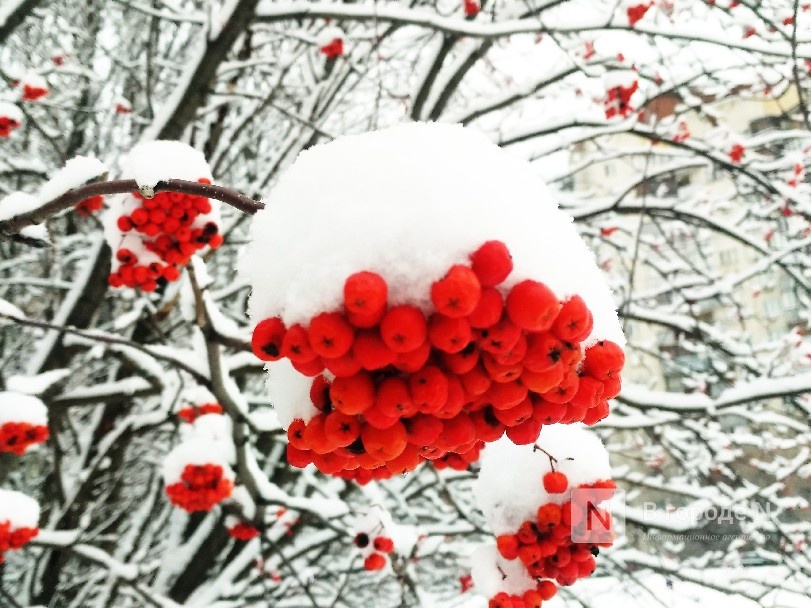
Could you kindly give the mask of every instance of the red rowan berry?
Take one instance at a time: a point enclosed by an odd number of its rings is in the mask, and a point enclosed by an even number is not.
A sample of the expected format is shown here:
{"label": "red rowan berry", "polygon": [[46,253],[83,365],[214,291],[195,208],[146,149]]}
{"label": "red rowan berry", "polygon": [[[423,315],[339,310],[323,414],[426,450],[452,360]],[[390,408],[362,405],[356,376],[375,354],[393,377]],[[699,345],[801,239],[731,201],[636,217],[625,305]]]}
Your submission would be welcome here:
{"label": "red rowan berry", "polygon": [[431,299],[438,312],[448,317],[464,317],[472,313],[478,304],[481,296],[481,286],[475,273],[468,267],[457,265],[451,268],[444,278],[434,283],[431,288]]}
{"label": "red rowan berry", "polygon": [[394,544],[392,539],[388,537],[384,536],[380,536],[375,538],[373,544],[375,550],[385,553],[391,553],[394,549]]}
{"label": "red rowan berry", "polygon": [[523,330],[536,332],[545,331],[551,327],[561,307],[560,303],[554,293],[545,284],[532,280],[525,280],[513,286],[506,299],[507,314],[512,322]]}
{"label": "red rowan berry", "polygon": [[380,330],[383,341],[396,353],[406,353],[414,350],[421,346],[426,340],[427,334],[427,326],[424,314],[419,308],[407,305],[401,305],[388,310],[381,321]]}
{"label": "red rowan berry", "polygon": [[339,357],[333,358],[322,358],[323,366],[337,377],[347,377],[355,375],[362,370],[362,367],[351,352]]}
{"label": "red rowan berry", "polygon": [[419,414],[403,421],[407,432],[407,437],[409,442],[415,445],[420,446],[432,445],[443,430],[443,423],[438,419],[429,415]]}
{"label": "red rowan berry", "polygon": [[375,385],[373,379],[368,373],[362,371],[352,376],[335,378],[330,388],[330,395],[331,401],[335,408],[346,414],[359,414],[373,405],[375,398]]}
{"label": "red rowan berry", "polygon": [[373,553],[365,558],[364,563],[364,568],[368,571],[373,571],[380,570],[384,568],[386,564],[386,558],[379,553]]}
{"label": "red rowan berry", "polygon": [[587,349],[584,362],[584,370],[589,374],[599,380],[619,377],[624,364],[624,353],[620,347],[614,342],[607,340],[602,340]]}
{"label": "red rowan berry", "polygon": [[494,325],[501,319],[504,307],[502,294],[496,289],[491,287],[487,287],[482,289],[480,300],[476,307],[467,318],[468,321],[473,328],[481,329],[490,327]]}
{"label": "red rowan berry", "polygon": [[286,332],[286,328],[282,320],[278,317],[263,319],[255,328],[252,335],[252,349],[254,354],[259,358],[265,361],[275,361],[281,359],[281,347]]}
{"label": "red rowan berry", "polygon": [[409,382],[409,386],[412,398],[421,413],[432,413],[441,408],[447,400],[448,394],[448,380],[444,373],[435,366],[428,365],[411,375]]}
{"label": "red rowan berry", "polygon": [[379,384],[375,400],[375,404],[378,410],[387,415],[402,418],[414,415],[417,411],[417,407],[412,399],[408,383],[400,377],[387,377]]}
{"label": "red rowan berry", "polygon": [[292,421],[287,430],[288,442],[296,448],[302,450],[309,449],[310,446],[304,438],[304,431],[306,427],[306,423],[301,419],[296,419]]}
{"label": "red rowan berry", "polygon": [[311,319],[309,330],[309,342],[314,351],[320,356],[333,359],[344,355],[350,351],[354,337],[354,330],[340,313],[322,313]]}
{"label": "red rowan berry", "polygon": [[427,363],[432,351],[430,342],[426,339],[422,344],[412,351],[402,353],[398,353],[396,358],[393,363],[394,367],[403,372],[412,373],[420,370]]}
{"label": "red rowan berry", "polygon": [[515,445],[528,445],[535,442],[540,434],[542,426],[542,423],[534,418],[530,418],[517,425],[506,429],[506,435]]}
{"label": "red rowan berry", "polygon": [[512,350],[518,342],[521,336],[521,329],[508,319],[504,318],[494,325],[487,328],[477,330],[477,342],[482,350],[488,352],[495,354],[505,354]]}
{"label": "red rowan berry", "polygon": [[508,560],[513,560],[518,558],[518,552],[520,545],[518,538],[515,535],[509,534],[498,535],[496,542],[497,548],[502,557]]}
{"label": "red rowan berry", "polygon": [[565,302],[564,302],[552,326],[551,330],[554,335],[562,341],[567,342],[579,342],[587,338],[593,327],[593,317],[584,300],[579,295],[575,295]]}
{"label": "red rowan berry", "polygon": [[555,388],[542,394],[543,398],[547,401],[554,403],[569,403],[577,391],[579,386],[579,378],[577,372],[569,371],[564,377],[560,384]]}
{"label": "red rowan berry", "polygon": [[439,350],[448,353],[456,353],[462,351],[471,341],[472,337],[472,333],[470,325],[466,319],[449,317],[436,313],[430,316],[428,323],[428,336],[432,345]]}
{"label": "red rowan berry", "polygon": [[364,316],[381,316],[386,307],[388,287],[386,281],[379,275],[373,272],[363,271],[352,275],[346,279],[344,286],[344,304],[346,311]]}
{"label": "red rowan berry", "polygon": [[280,351],[281,355],[293,361],[304,363],[314,360],[318,356],[309,343],[309,335],[307,330],[301,324],[297,324],[290,327],[287,331],[283,339]]}
{"label": "red rowan berry", "polygon": [[470,256],[472,269],[483,287],[493,287],[503,282],[513,270],[513,263],[509,250],[503,242],[494,240],[486,242]]}
{"label": "red rowan berry", "polygon": [[359,330],[356,334],[352,349],[352,353],[360,365],[367,370],[376,370],[381,369],[393,363],[397,354],[389,348],[380,336],[379,332],[375,329],[367,329],[365,330]]}
{"label": "red rowan berry", "polygon": [[505,426],[498,420],[492,407],[488,406],[476,411],[471,412],[470,417],[476,432],[476,437],[482,441],[489,443],[497,440],[504,434]]}
{"label": "red rowan berry", "polygon": [[340,411],[333,411],[327,415],[324,424],[324,432],[328,440],[338,447],[345,447],[351,444],[359,437],[361,425],[356,416],[352,416],[345,414]]}
{"label": "red rowan berry", "polygon": [[543,530],[556,525],[560,523],[561,519],[561,510],[560,506],[553,503],[547,503],[538,508],[537,515],[538,526]]}
{"label": "red rowan berry", "polygon": [[564,473],[557,471],[550,471],[545,474],[542,479],[544,488],[549,494],[559,494],[565,492],[568,487],[568,478]]}

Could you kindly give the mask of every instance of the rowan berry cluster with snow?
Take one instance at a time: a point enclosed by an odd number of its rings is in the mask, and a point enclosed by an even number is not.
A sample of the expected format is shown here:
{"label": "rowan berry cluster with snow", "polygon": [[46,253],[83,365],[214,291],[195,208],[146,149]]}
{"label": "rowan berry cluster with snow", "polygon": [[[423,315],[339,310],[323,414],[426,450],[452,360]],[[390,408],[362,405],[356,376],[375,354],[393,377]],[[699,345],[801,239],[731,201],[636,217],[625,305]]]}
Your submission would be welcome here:
{"label": "rowan berry cluster with snow", "polygon": [[0,138],[8,138],[13,131],[21,126],[23,119],[23,113],[16,105],[9,102],[0,101]]}
{"label": "rowan berry cluster with snow", "polygon": [[[610,498],[617,486],[611,478],[607,452],[598,438],[582,427],[557,425],[544,430],[537,443],[531,446],[516,446],[502,440],[488,447],[483,453],[480,473],[474,489],[479,505],[496,536],[495,553],[490,546],[481,548],[473,558],[473,579],[482,592],[490,596],[490,608],[538,608],[555,594],[558,586],[568,586],[594,572],[600,548],[611,546],[614,539],[610,513],[598,506]],[[595,534],[585,525],[588,518],[598,518],[601,527]],[[503,579],[496,578],[492,572],[501,569],[507,573]],[[504,468],[515,462],[521,462],[521,467]]]}
{"label": "rowan berry cluster with snow", "polygon": [[185,422],[191,424],[200,417],[211,414],[218,415],[223,414],[223,408],[216,400],[215,396],[210,391],[199,385],[193,387],[185,390],[182,396],[182,404],[177,413],[178,417]]}
{"label": "rowan berry cluster with snow", "polygon": [[604,78],[604,82],[606,93],[604,103],[605,118],[609,119],[617,117],[626,118],[633,113],[635,109],[632,103],[632,98],[639,88],[638,76],[634,71],[617,71],[607,72]]}
{"label": "rowan berry cluster with snow", "polygon": [[[534,256],[529,233],[471,243],[469,234],[460,235],[469,249],[443,269],[433,258],[416,286],[403,281],[402,269],[370,261],[340,282],[340,306],[318,309],[288,325],[282,315],[263,317],[252,332],[253,353],[269,364],[271,395],[278,410],[287,411],[288,459],[295,466],[314,464],[323,472],[364,483],[409,471],[426,459],[439,468],[464,469],[478,458],[482,446],[506,434],[514,443],[534,443],[544,424],[584,422],[591,425],[609,414],[607,400],[618,394],[624,357],[620,345],[601,336],[613,323],[603,310],[597,332],[592,312],[574,283],[563,298],[543,279],[556,274],[541,257],[527,268],[525,255]],[[412,125],[357,138],[371,148],[409,137],[444,148],[463,142],[493,150],[452,127]],[[263,255],[254,278],[253,307],[260,305],[270,255]],[[255,252],[265,243],[276,245],[276,237],[257,230]],[[461,220],[477,227],[474,233],[490,230],[486,217]],[[364,216],[336,218],[356,231]],[[592,298],[605,287],[591,285],[585,275],[586,297]],[[302,261],[321,254],[316,250],[301,253]],[[297,196],[305,201],[317,198],[305,190]],[[437,243],[449,242],[438,226]],[[562,219],[550,204],[553,224]],[[421,222],[420,209],[407,222]],[[370,237],[364,230],[354,248]],[[288,291],[296,294],[295,283],[302,275],[297,275]],[[461,248],[450,240],[456,257]],[[514,251],[529,244],[523,256]],[[291,399],[306,399],[308,403],[290,403]],[[340,273],[328,279],[333,286]],[[286,386],[298,391],[293,398]],[[425,187],[431,181],[415,179]],[[359,213],[376,213],[369,207]],[[330,154],[330,144],[321,149]],[[573,234],[578,247],[583,243]]]}
{"label": "rowan berry cluster with snow", "polygon": [[40,513],[39,504],[33,499],[20,492],[10,490],[0,489],[0,565],[4,560],[4,553],[10,550],[18,550],[22,548],[39,534],[38,524]]}
{"label": "rowan berry cluster with snow", "polygon": [[[115,197],[104,217],[107,239],[115,253],[114,267],[108,280],[112,287],[133,287],[147,292],[154,291],[160,284],[178,280],[181,268],[189,263],[192,255],[207,247],[215,249],[222,244],[218,203],[205,197],[172,192],[159,192],[148,197],[142,191]],[[141,188],[152,188],[160,181],[171,178],[184,179],[204,184],[211,184],[210,170],[201,153],[179,142],[157,141],[139,145],[132,150],[122,171],[123,178],[134,178]]]}
{"label": "rowan berry cluster with snow", "polygon": [[20,393],[8,391],[0,393],[0,452],[5,452],[20,456],[24,454],[31,446],[45,442],[49,436],[47,407],[38,398]]}

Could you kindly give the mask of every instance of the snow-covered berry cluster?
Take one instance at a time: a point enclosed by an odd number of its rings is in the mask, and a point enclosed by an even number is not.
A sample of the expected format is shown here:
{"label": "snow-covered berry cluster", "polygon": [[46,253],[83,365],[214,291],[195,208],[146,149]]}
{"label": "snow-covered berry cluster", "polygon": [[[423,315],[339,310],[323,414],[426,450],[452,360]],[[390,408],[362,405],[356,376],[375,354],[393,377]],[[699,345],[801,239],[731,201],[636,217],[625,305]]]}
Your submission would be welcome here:
{"label": "snow-covered berry cluster", "polygon": [[335,26],[326,26],[319,34],[316,40],[316,44],[319,48],[319,51],[329,59],[333,59],[343,55],[345,51],[344,46],[345,33],[341,29]]}
{"label": "snow-covered berry cluster", "polygon": [[35,73],[28,73],[21,78],[18,85],[21,86],[21,98],[25,101],[35,101],[47,96],[49,92],[47,81],[41,76]]}
{"label": "snow-covered berry cluster", "polygon": [[256,324],[252,340],[253,352],[267,363],[269,397],[280,422],[288,431],[288,459],[295,467],[313,464],[322,471],[362,483],[406,472],[428,459],[436,466],[463,469],[478,458],[483,446],[505,434],[516,443],[533,443],[544,424],[598,421],[608,413],[607,400],[619,393],[623,338],[610,294],[590,251],[532,171],[474,132],[445,125],[411,124],[361,135],[345,137],[302,153],[274,190],[274,202],[254,217],[251,244],[241,264],[253,287],[249,307]]}
{"label": "snow-covered berry cluster", "polygon": [[361,551],[364,556],[364,568],[369,571],[379,570],[383,569],[388,562],[387,556],[394,551],[394,544],[392,539],[386,536],[381,535],[373,536],[365,532],[360,532],[355,535],[353,543]]}
{"label": "snow-covered berry cluster", "polygon": [[0,101],[0,138],[7,138],[11,135],[12,131],[20,127],[23,120],[23,115],[21,110],[14,104],[8,102]]}
{"label": "snow-covered berry cluster", "polygon": [[197,439],[181,443],[168,454],[164,462],[164,476],[167,495],[173,504],[189,512],[200,511],[209,511],[217,504],[231,496],[234,485],[234,473],[226,460],[219,451],[211,449],[211,442],[201,439]]}
{"label": "snow-covered berry cluster", "polygon": [[9,391],[0,393],[0,452],[10,453],[21,456],[33,445],[45,442],[49,436],[47,408],[40,399],[29,395]]}
{"label": "snow-covered berry cluster", "polygon": [[[474,565],[473,573],[477,588],[490,597],[490,608],[536,608],[555,594],[557,586],[567,586],[594,573],[599,548],[612,545],[613,533],[610,514],[598,506],[610,498],[617,486],[610,478],[607,452],[597,437],[584,429],[573,426],[555,426],[544,430],[535,446],[515,446],[502,440],[483,450],[481,472],[474,491],[478,502],[496,536],[496,551],[484,550]],[[582,531],[587,515],[602,521],[601,536],[581,538],[577,533]],[[492,571],[501,568],[506,573],[504,578],[494,577]],[[522,467],[504,468],[507,462],[522,462]],[[505,491],[516,498],[508,502],[503,500]]]}
{"label": "snow-covered berry cluster", "polygon": [[632,104],[632,98],[639,88],[638,76],[634,71],[619,70],[609,72],[604,76],[606,93],[604,104],[605,118],[610,119],[616,117],[626,118],[633,113],[635,109]]}
{"label": "snow-covered berry cluster", "polygon": [[402,534],[402,530],[393,521],[389,512],[376,503],[366,512],[355,515],[353,525],[353,543],[363,559],[363,566],[365,570],[370,571],[382,570],[388,565],[396,546],[398,551],[402,551],[404,546],[412,541]]}
{"label": "snow-covered berry cluster", "polygon": [[232,438],[232,425],[229,416],[212,413],[196,417],[192,425],[180,429],[185,439],[167,455],[164,461],[164,477],[167,495],[173,504],[188,511],[210,511],[215,505],[232,496],[235,476],[231,466],[236,460],[236,453]]}
{"label": "snow-covered berry cluster", "polygon": [[[116,253],[114,265],[109,280],[110,286],[139,288],[144,291],[154,291],[160,283],[176,281],[180,276],[180,268],[188,264],[192,256],[205,247],[218,248],[224,240],[220,232],[219,210],[215,202],[205,197],[173,192],[160,192],[148,199],[139,191],[113,199],[105,221],[107,238]],[[122,173],[124,178],[134,178],[140,186],[154,187],[158,182],[172,178],[189,180],[204,184],[211,184],[210,170],[199,152],[179,142],[157,141],[142,144],[133,149]]]}
{"label": "snow-covered berry cluster", "polygon": [[[514,443],[527,444],[536,440],[543,424],[599,421],[608,414],[607,399],[618,395],[624,354],[615,343],[602,340],[588,349],[584,361],[581,343],[592,333],[593,318],[584,301],[577,295],[562,303],[545,284],[532,280],[519,281],[508,290],[498,289],[514,268],[509,250],[503,242],[488,241],[471,254],[468,265],[455,265],[431,287],[430,299],[436,311],[427,318],[419,307],[408,305],[387,307],[387,282],[378,274],[363,271],[349,277],[344,286],[344,310],[321,313],[310,320],[308,327],[299,324],[287,329],[279,318],[264,319],[254,330],[252,344],[255,355],[269,362],[286,357],[301,374],[314,377],[309,397],[319,413],[308,421],[297,419],[288,427],[290,461],[298,467],[313,461],[322,471],[365,482],[414,469],[422,460],[461,469],[477,459],[483,443],[495,441],[505,433]],[[330,382],[322,373],[325,369],[335,378]]]}
{"label": "snow-covered berry cluster", "polygon": [[653,5],[653,2],[641,3],[636,0],[631,0],[627,3],[626,12],[629,24],[632,27],[644,17]]}
{"label": "snow-covered berry cluster", "polygon": [[35,500],[17,491],[0,489],[0,565],[4,560],[4,552],[11,550],[19,550],[39,534],[38,524],[40,513],[40,507]]}

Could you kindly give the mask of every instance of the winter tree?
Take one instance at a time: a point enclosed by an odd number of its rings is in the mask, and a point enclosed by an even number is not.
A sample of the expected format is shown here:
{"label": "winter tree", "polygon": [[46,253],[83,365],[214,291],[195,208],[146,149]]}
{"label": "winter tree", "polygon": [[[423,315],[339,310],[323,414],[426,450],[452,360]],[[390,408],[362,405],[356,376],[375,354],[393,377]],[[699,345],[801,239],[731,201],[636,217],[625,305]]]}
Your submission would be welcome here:
{"label": "winter tree", "polygon": [[[811,590],[809,479],[811,225],[806,165],[810,157],[811,5],[785,0],[741,0],[353,3],[253,0],[2,0],[0,18],[0,606],[19,607],[502,606],[683,606],[716,600],[727,606],[806,606]],[[616,538],[584,547],[569,543],[572,489],[614,491],[623,490],[624,509],[613,502]],[[529,362],[542,336],[557,340],[549,365]],[[490,387],[523,387],[519,400],[504,388],[497,408]],[[483,379],[466,376],[469,350]],[[420,387],[442,385],[441,405]],[[483,381],[489,402],[472,396]]]}

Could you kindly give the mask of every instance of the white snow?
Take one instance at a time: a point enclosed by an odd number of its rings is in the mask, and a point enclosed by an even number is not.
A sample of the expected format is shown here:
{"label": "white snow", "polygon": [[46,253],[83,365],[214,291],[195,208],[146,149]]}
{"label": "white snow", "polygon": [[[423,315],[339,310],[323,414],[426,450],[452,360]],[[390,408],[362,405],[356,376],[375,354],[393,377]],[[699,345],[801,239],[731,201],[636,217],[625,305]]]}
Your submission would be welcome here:
{"label": "white snow", "polygon": [[321,47],[326,45],[337,39],[345,40],[346,36],[342,29],[336,26],[327,26],[318,33],[315,42],[317,46]]}
{"label": "white snow", "polygon": [[47,426],[48,422],[48,410],[41,400],[33,396],[11,391],[4,391],[0,393],[0,425],[10,422],[25,422],[37,426]]}
{"label": "white snow", "polygon": [[18,106],[12,103],[5,101],[0,101],[0,116],[9,118],[19,123],[22,123],[24,116],[22,112]]}
{"label": "white snow", "polygon": [[34,72],[29,72],[20,77],[20,82],[21,86],[28,86],[34,88],[43,89],[47,90],[49,88],[46,79],[42,76]]}
{"label": "white snow", "polygon": [[539,506],[549,503],[562,504],[571,499],[571,489],[598,481],[611,479],[608,453],[597,435],[580,426],[558,424],[544,427],[536,444],[556,459],[555,470],[563,472],[569,480],[569,488],[564,493],[550,494],[545,491],[542,481],[543,475],[552,470],[549,457],[542,450],[535,450],[533,445],[515,445],[505,437],[486,446],[480,457],[481,469],[473,488],[475,498],[494,534],[514,533],[525,520],[534,520]]}
{"label": "white snow", "polygon": [[33,395],[41,395],[56,384],[61,382],[70,376],[72,372],[69,368],[59,368],[39,374],[31,376],[23,375],[10,376],[6,382],[6,388],[11,391]]}
{"label": "white snow", "polygon": [[594,316],[594,329],[589,341],[608,338],[623,346],[625,341],[619,325],[612,296],[592,254],[578,235],[571,218],[559,210],[555,199],[526,162],[515,159],[475,131],[456,125],[410,123],[366,134],[343,137],[302,153],[276,186],[265,209],[255,216],[252,226],[252,241],[240,265],[253,287],[249,310],[254,322],[278,315],[289,325],[307,321],[317,313],[341,308],[345,278],[364,269],[379,273],[389,282],[389,304],[414,303],[431,313],[430,286],[454,264],[468,263],[468,256],[484,242],[495,239],[505,242],[513,255],[514,270],[502,287],[507,288],[528,277],[545,282],[561,298],[577,293],[585,299]]}
{"label": "white snow", "polygon": [[499,554],[495,545],[488,544],[477,547],[469,557],[471,573],[476,591],[487,597],[491,597],[502,591],[512,594],[521,594],[530,589],[534,589],[537,585],[536,581],[530,576],[526,568],[520,560],[506,560]]}
{"label": "white snow", "polygon": [[12,530],[22,528],[34,528],[38,527],[40,512],[39,504],[33,499],[20,492],[11,490],[0,489],[0,523],[5,522],[10,522]]}
{"label": "white snow", "polygon": [[307,422],[319,413],[318,409],[314,406],[310,398],[310,389],[312,385],[313,379],[298,372],[286,358],[266,364],[268,375],[266,383],[268,396],[278,415],[278,421],[286,429],[294,419],[301,419]]}
{"label": "white snow", "polygon": [[181,401],[195,405],[200,405],[213,403],[217,403],[216,397],[205,387],[201,385],[195,385],[185,388],[181,396]]}
{"label": "white snow", "polygon": [[134,179],[140,187],[154,187],[158,182],[170,179],[179,179],[193,181],[203,178],[211,180],[212,176],[204,155],[199,151],[179,141],[158,140],[140,143],[133,147],[129,154],[121,163],[121,176],[126,179]]}
{"label": "white snow", "polygon": [[97,158],[86,156],[77,156],[67,161],[64,166],[56,171],[40,188],[36,197],[41,204],[56,198],[69,190],[75,188],[103,175],[108,172],[107,167]]}
{"label": "white snow", "polygon": [[26,315],[17,307],[12,304],[6,300],[0,298],[0,315],[5,316],[12,317],[20,319],[25,319]]}
{"label": "white snow", "polygon": [[36,209],[40,202],[38,198],[30,194],[18,191],[14,191],[0,200],[0,221],[6,220],[18,215],[20,215]]}
{"label": "white snow", "polygon": [[210,464],[222,466],[223,471],[223,477],[230,480],[234,479],[235,475],[222,451],[218,449],[212,449],[212,443],[209,439],[201,438],[195,438],[184,442],[175,447],[164,459],[163,474],[166,486],[181,481],[182,473],[187,465],[199,465]]}

